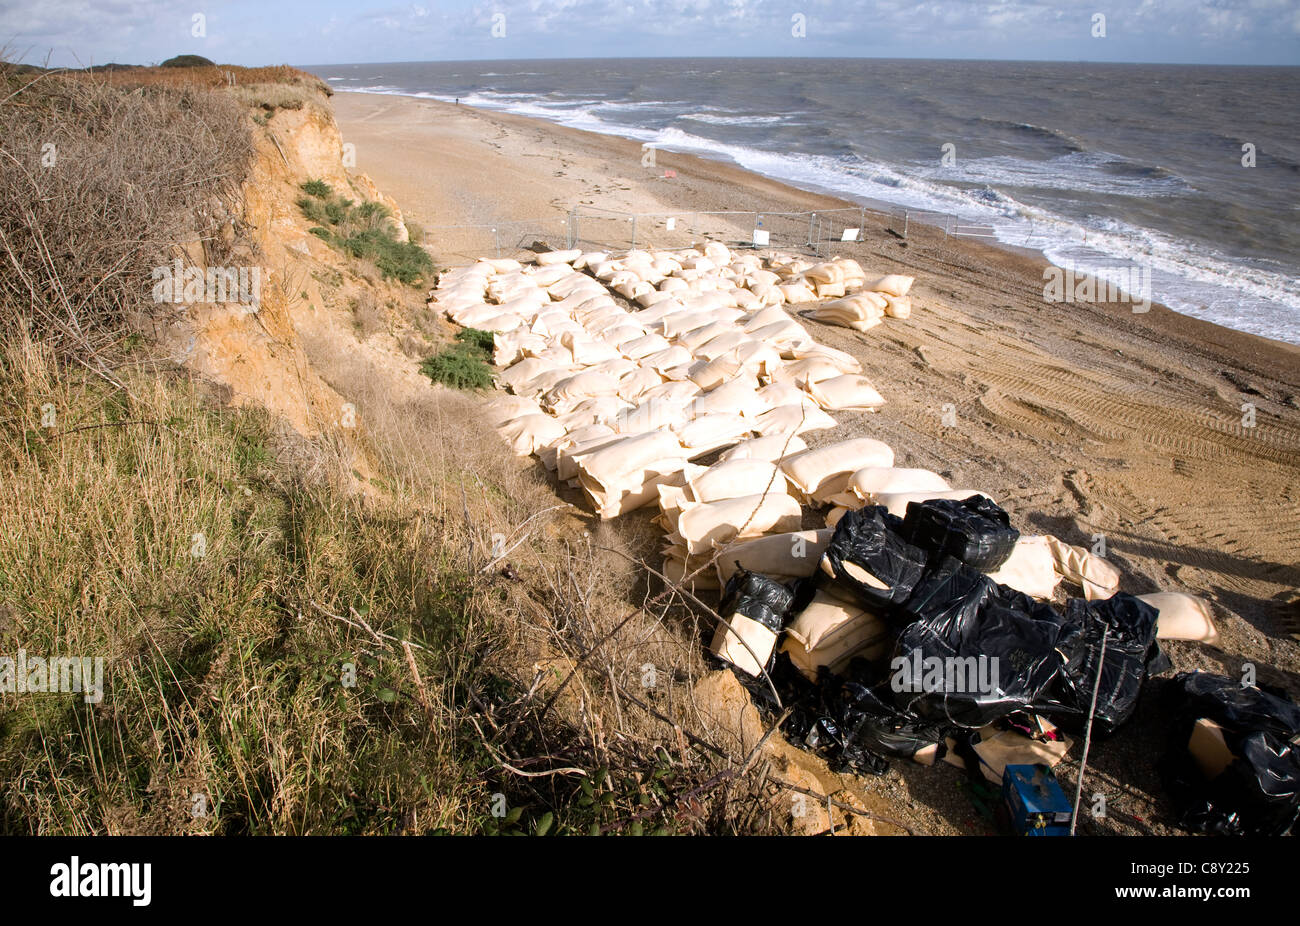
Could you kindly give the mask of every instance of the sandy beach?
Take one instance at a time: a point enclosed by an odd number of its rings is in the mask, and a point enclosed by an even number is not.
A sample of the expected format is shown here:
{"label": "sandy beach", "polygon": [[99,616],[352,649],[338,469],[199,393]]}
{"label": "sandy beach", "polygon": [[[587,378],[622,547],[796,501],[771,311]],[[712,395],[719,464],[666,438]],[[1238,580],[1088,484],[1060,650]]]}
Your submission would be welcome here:
{"label": "sandy beach", "polygon": [[[913,315],[862,333],[807,322],[817,340],[856,355],[888,403],[878,414],[846,416],[836,439],[862,434],[883,440],[897,450],[897,465],[936,470],[954,485],[977,486],[994,495],[1025,533],[1049,533],[1093,548],[1103,537],[1107,556],[1122,572],[1124,592],[1187,591],[1212,601],[1221,638],[1215,645],[1171,642],[1165,646],[1177,670],[1202,669],[1237,676],[1251,662],[1261,680],[1300,694],[1300,611],[1295,603],[1300,576],[1300,349],[1173,313],[1158,305],[1138,314],[1126,303],[1049,303],[1043,299],[1045,261],[1033,252],[1019,253],[912,223],[904,240],[897,221],[867,215],[863,240],[822,251],[854,258],[870,270],[914,274]],[[563,247],[574,206],[647,214],[737,210],[770,213],[858,209],[858,205],[786,186],[719,162],[659,150],[648,167],[639,143],[467,107],[396,96],[337,93],[331,101],[345,142],[355,145],[356,164],[418,224],[439,267],[465,263],[479,254],[510,254],[538,239]],[[1153,679],[1135,718],[1089,760],[1098,788],[1124,796],[1123,811],[1147,819],[1161,792],[1153,761],[1165,744],[1155,697],[1163,680]],[[710,234],[730,245],[749,238],[749,225],[737,218],[694,216],[670,231],[662,218],[637,222],[637,246],[678,246]],[[963,813],[940,796],[952,784],[927,769],[902,768],[899,801],[925,807],[930,832],[965,832]],[[587,217],[576,232],[586,242],[626,243],[625,219]],[[795,231],[773,222],[773,245],[792,252]]]}

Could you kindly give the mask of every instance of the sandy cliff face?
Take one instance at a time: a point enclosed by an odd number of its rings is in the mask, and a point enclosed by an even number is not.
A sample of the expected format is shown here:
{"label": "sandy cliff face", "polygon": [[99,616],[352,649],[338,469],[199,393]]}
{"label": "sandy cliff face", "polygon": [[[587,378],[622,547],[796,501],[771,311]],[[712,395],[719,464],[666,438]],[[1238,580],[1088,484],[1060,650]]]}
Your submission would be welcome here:
{"label": "sandy cliff face", "polygon": [[364,352],[373,365],[393,378],[392,388],[413,389],[422,382],[389,333],[357,334],[349,306],[361,297],[378,306],[399,305],[411,296],[409,288],[362,275],[352,261],[307,231],[313,224],[297,207],[302,182],[318,178],[355,201],[380,201],[391,210],[398,239],[409,240],[397,203],[381,193],[370,179],[345,167],[343,140],[327,107],[310,103],[297,110],[278,109],[265,127],[253,127],[257,155],[235,203],[212,204],[222,221],[221,235],[230,253],[217,242],[191,241],[182,247],[184,262],[207,270],[219,266],[244,269],[258,282],[256,302],[207,301],[184,305],[162,336],[166,348],[199,374],[230,387],[236,403],[257,402],[280,416],[307,438],[338,431],[344,438],[358,426],[353,409],[310,361],[303,340],[311,337],[347,339],[347,350]]}

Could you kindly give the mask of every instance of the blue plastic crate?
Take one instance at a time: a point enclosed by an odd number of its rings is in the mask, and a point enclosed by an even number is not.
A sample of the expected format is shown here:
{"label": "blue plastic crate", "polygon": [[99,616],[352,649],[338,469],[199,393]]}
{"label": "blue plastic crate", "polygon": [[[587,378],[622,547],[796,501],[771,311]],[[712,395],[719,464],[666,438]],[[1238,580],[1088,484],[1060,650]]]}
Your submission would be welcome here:
{"label": "blue plastic crate", "polygon": [[1012,828],[1018,835],[1039,836],[1068,836],[1072,817],[1072,806],[1051,770],[1046,765],[1007,765],[1003,775],[1003,799],[1006,805]]}

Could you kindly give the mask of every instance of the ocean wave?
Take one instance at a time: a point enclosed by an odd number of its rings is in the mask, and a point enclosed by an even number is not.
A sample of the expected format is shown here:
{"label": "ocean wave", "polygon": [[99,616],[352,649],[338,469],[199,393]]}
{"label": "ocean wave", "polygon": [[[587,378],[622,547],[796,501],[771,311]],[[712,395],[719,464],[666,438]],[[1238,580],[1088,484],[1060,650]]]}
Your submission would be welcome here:
{"label": "ocean wave", "polygon": [[690,120],[715,125],[732,126],[730,125],[749,126],[778,124],[785,121],[786,116],[723,115],[706,112],[696,112],[681,114],[677,118]]}
{"label": "ocean wave", "polygon": [[[745,169],[804,189],[835,194],[850,200],[884,202],[902,210],[932,214],[922,219],[952,227],[953,223],[988,226],[1002,244],[1037,249],[1055,263],[1097,272],[1103,278],[1116,262],[1140,263],[1151,268],[1152,297],[1183,313],[1272,338],[1300,343],[1294,320],[1300,309],[1300,297],[1288,275],[1245,263],[1149,229],[1103,218],[1089,225],[1020,201],[1010,191],[1021,187],[1141,197],[1168,195],[1193,189],[1186,181],[1164,168],[1135,162],[1106,152],[1089,152],[1065,134],[1024,123],[1001,124],[1067,150],[1046,160],[1005,156],[958,160],[954,172],[917,164],[887,163],[859,155],[832,156],[804,151],[777,151],[712,138],[671,125],[664,128],[602,120],[600,112],[671,107],[669,102],[610,102],[583,99],[547,100],[536,95],[483,91],[461,96],[461,103],[541,118],[552,122],[730,162]],[[676,118],[708,126],[738,124],[721,120],[751,118],[697,103]],[[413,94],[382,85],[354,89],[361,92]],[[451,94],[428,94],[450,102]],[[768,115],[769,125],[785,117]],[[962,188],[954,180],[976,185]]]}

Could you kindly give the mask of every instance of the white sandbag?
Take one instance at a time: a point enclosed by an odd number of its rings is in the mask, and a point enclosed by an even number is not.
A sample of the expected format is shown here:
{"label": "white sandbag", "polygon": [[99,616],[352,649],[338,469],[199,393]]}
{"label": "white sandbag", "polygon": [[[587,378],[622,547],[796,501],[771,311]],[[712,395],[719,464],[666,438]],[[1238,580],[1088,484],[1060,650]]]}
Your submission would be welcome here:
{"label": "white sandbag", "polygon": [[[697,358],[711,360],[730,353],[734,359],[737,355],[732,352],[739,350],[749,344],[756,343],[753,339],[741,332],[734,329],[714,337],[695,348],[694,353]],[[761,346],[761,342],[756,342]]]}
{"label": "white sandbag", "polygon": [[687,462],[681,457],[669,457],[659,460],[655,460],[626,472],[613,482],[598,482],[580,469],[579,476],[579,485],[587,494],[597,515],[603,520],[618,517],[656,501],[658,497],[657,490],[660,485],[680,481]]}
{"label": "white sandbag", "polygon": [[1048,536],[1048,542],[1055,558],[1057,571],[1066,578],[1082,587],[1087,600],[1108,599],[1119,590],[1120,576],[1118,569],[1100,557],[1081,547],[1070,545],[1054,537]]}
{"label": "white sandbag", "polygon": [[506,440],[514,454],[518,456],[528,456],[538,449],[559,439],[566,433],[563,426],[550,416],[543,414],[521,416],[510,420],[499,427],[498,431]]}
{"label": "white sandbag", "polygon": [[769,493],[765,495],[751,495],[709,503],[684,502],[678,522],[678,531],[689,553],[697,554],[739,538],[752,537],[771,532],[790,532],[801,528],[802,512],[797,500],[785,493]]}
{"label": "white sandbag", "polygon": [[765,493],[787,493],[787,483],[784,475],[775,464],[767,461],[750,459],[739,459],[717,463],[687,481],[691,500],[698,502],[711,502],[750,495],[761,495]]}
{"label": "white sandbag", "polygon": [[1022,536],[1018,540],[1010,556],[995,572],[989,573],[990,578],[1035,598],[1051,600],[1059,583],[1060,576],[1055,567],[1055,560],[1046,536]]}
{"label": "white sandbag", "polygon": [[823,409],[867,412],[875,410],[885,403],[884,399],[867,378],[856,374],[843,374],[806,384],[808,392]]}
{"label": "white sandbag", "polygon": [[557,441],[554,446],[556,453],[556,475],[559,480],[568,482],[576,481],[579,473],[578,460],[587,454],[613,445],[627,437],[617,432],[613,435],[602,435],[566,446],[564,441]]}
{"label": "white sandbag", "polygon": [[844,281],[836,281],[831,283],[815,283],[813,287],[816,295],[818,299],[829,299],[843,297],[846,293]]}
{"label": "white sandbag", "polygon": [[837,283],[843,281],[843,268],[832,262],[827,261],[818,263],[804,271],[802,275],[806,280],[816,284]]}
{"label": "white sandbag", "polygon": [[688,414],[693,417],[726,412],[741,415],[747,418],[754,418],[769,409],[767,402],[743,380],[734,380],[694,399],[688,409]]}
{"label": "white sandbag", "polygon": [[807,282],[798,282],[782,283],[777,286],[786,304],[800,304],[817,300],[816,292]]}
{"label": "white sandbag", "polygon": [[800,495],[815,501],[823,501],[844,490],[851,475],[865,467],[891,467],[894,461],[894,453],[890,447],[881,441],[869,438],[855,438],[805,452],[785,460],[782,464],[782,468]]}
{"label": "white sandbag", "polygon": [[667,340],[657,333],[648,333],[620,345],[619,348],[623,355],[634,360],[642,360],[656,354],[669,349],[671,345]]}
{"label": "white sandbag", "polygon": [[589,424],[599,422],[609,424],[615,420],[631,405],[614,395],[588,398],[574,405],[568,413],[556,417],[569,430]]}
{"label": "white sandbag", "polygon": [[581,444],[597,441],[601,439],[612,439],[616,434],[607,424],[593,423],[569,431],[559,438],[537,451],[537,456],[546,468],[551,471],[556,471],[558,467],[558,456],[559,452]]}
{"label": "white sandbag", "polygon": [[787,405],[802,405],[812,409],[820,408],[812,397],[803,389],[793,382],[789,381],[775,381],[758,390],[757,394],[771,409]]}
{"label": "white sandbag", "polygon": [[590,335],[567,332],[560,336],[560,345],[570,351],[574,364],[580,366],[592,366],[605,361],[624,357],[617,349],[594,339]]}
{"label": "white sandbag", "polygon": [[675,434],[670,431],[656,431],[624,437],[612,444],[582,455],[576,459],[580,479],[584,487],[591,486],[597,491],[619,483],[626,475],[640,470],[653,461],[683,456],[682,448]]}
{"label": "white sandbag", "polygon": [[842,351],[811,341],[793,349],[786,355],[788,359],[796,360],[817,357],[829,361],[842,373],[863,373],[861,364],[854,356]]}
{"label": "white sandbag", "polygon": [[887,296],[886,299],[885,316],[900,319],[906,319],[910,317],[912,307],[910,298],[905,296],[901,297]]}
{"label": "white sandbag", "polygon": [[619,380],[617,393],[618,397],[630,402],[638,401],[645,392],[663,383],[663,377],[650,366],[638,365],[635,369],[627,373]]}
{"label": "white sandbag", "polygon": [[[671,553],[666,552],[662,568],[663,575],[671,582],[679,585],[694,594],[719,589],[715,571],[711,569],[700,569],[701,561],[699,557],[688,557],[678,547],[670,547]],[[723,651],[729,653],[730,649],[724,646]],[[741,652],[745,652],[744,647],[738,647]]]}
{"label": "white sandbag", "polygon": [[608,252],[585,252],[572,262],[573,266],[575,270],[585,270],[593,266],[601,263],[608,259]]}
{"label": "white sandbag", "polygon": [[812,317],[825,321],[837,321],[843,323],[878,318],[884,314],[887,303],[883,295],[871,292],[862,292],[824,303],[812,311]]}
{"label": "white sandbag", "polygon": [[687,410],[687,402],[670,396],[646,398],[657,386],[644,393],[636,405],[621,412],[611,424],[621,434],[636,434],[654,431],[673,431],[686,426],[691,420]]}
{"label": "white sandbag", "polygon": [[783,350],[811,342],[811,336],[804,327],[794,320],[788,318],[784,321],[779,321],[764,326],[749,333],[751,337]]}
{"label": "white sandbag", "polygon": [[792,318],[784,309],[778,306],[769,306],[759,310],[742,322],[742,330],[747,333],[753,333],[770,325],[791,322]]}
{"label": "white sandbag", "polygon": [[896,297],[902,297],[907,295],[914,281],[914,277],[898,274],[889,274],[865,283],[865,289],[871,292],[883,293]]}
{"label": "white sandbag", "polygon": [[805,609],[797,615],[787,628],[782,648],[796,668],[811,680],[816,681],[820,667],[825,666],[834,674],[841,674],[854,657],[873,659],[884,656],[892,644],[888,626],[877,616],[834,597],[823,590],[819,590]]}
{"label": "white sandbag", "polygon": [[517,363],[501,373],[497,377],[498,382],[520,395],[528,393],[531,381],[544,374],[555,371],[560,368],[555,363],[537,358],[530,358]]}
{"label": "white sandbag", "polygon": [[677,381],[669,380],[647,390],[640,398],[640,404],[653,401],[669,403],[684,409],[700,392],[699,387],[688,381]]}
{"label": "white sandbag", "polygon": [[700,360],[690,366],[687,374],[689,379],[706,392],[710,391],[734,379],[744,376],[749,380],[753,380],[753,388],[757,389],[757,381],[741,361],[733,355],[724,354],[709,360]]}
{"label": "white sandbag", "polygon": [[833,529],[821,529],[770,535],[731,543],[721,547],[716,562],[719,581],[725,584],[739,567],[781,581],[810,576],[816,571],[834,533]]}
{"label": "white sandbag", "polygon": [[698,357],[697,348],[719,335],[738,332],[734,324],[726,321],[716,321],[693,329],[678,336],[675,342],[692,351],[693,356]]}
{"label": "white sandbag", "polygon": [[697,417],[676,428],[676,433],[689,459],[694,459],[724,447],[728,447],[751,436],[753,422],[739,415],[727,413],[716,413]]}
{"label": "white sandbag", "polygon": [[1212,619],[1212,612],[1208,601],[1193,595],[1177,592],[1157,592],[1136,597],[1158,610],[1156,637],[1160,639],[1173,639],[1213,643],[1217,641],[1218,634]]}
{"label": "white sandbag", "polygon": [[782,458],[796,455],[807,449],[805,441],[797,435],[780,434],[774,436],[757,438],[741,442],[725,452],[719,458],[719,463],[741,459],[761,460],[773,463],[779,462]]}
{"label": "white sandbag", "polygon": [[779,306],[785,304],[785,297],[778,285],[756,282],[750,285],[750,290],[763,306]]}
{"label": "white sandbag", "polygon": [[662,373],[666,373],[668,370],[677,368],[683,365],[692,363],[694,359],[690,351],[679,345],[674,345],[670,347],[642,357],[638,358],[642,364],[650,366]]}
{"label": "white sandbag", "polygon": [[766,437],[775,435],[800,434],[836,427],[837,422],[824,411],[819,408],[802,405],[787,405],[774,408],[755,419],[754,430],[759,436]]}
{"label": "white sandbag", "polygon": [[776,645],[779,634],[738,610],[718,623],[709,646],[710,652],[751,676],[758,676],[762,672]]}
{"label": "white sandbag", "polygon": [[502,274],[521,271],[522,265],[519,261],[512,258],[500,258],[496,259],[480,258],[477,265],[486,265],[493,273]]}
{"label": "white sandbag", "polygon": [[892,467],[866,467],[853,472],[845,488],[861,500],[870,502],[880,493],[923,493],[935,491],[942,492],[950,491],[950,485],[943,477],[931,471],[917,468],[900,468]]}
{"label": "white sandbag", "polygon": [[731,354],[743,369],[756,378],[769,379],[784,364],[779,350],[768,344],[758,340],[751,340],[736,348]]}
{"label": "white sandbag", "polygon": [[571,263],[581,257],[583,252],[579,249],[572,250],[541,252],[535,257],[536,263],[540,266],[546,266]]}
{"label": "white sandbag", "polygon": [[650,289],[637,295],[634,300],[640,307],[647,308],[665,301],[672,301],[673,298],[670,292],[660,290]]}
{"label": "white sandbag", "polygon": [[819,356],[812,356],[786,363],[772,375],[773,382],[791,382],[806,387],[810,384],[844,375],[832,360]]}
{"label": "white sandbag", "polygon": [[522,329],[518,329],[508,333],[494,335],[493,356],[493,363],[500,367],[508,367],[524,358],[526,350],[531,349],[539,350],[544,349],[547,343],[546,339]]}
{"label": "white sandbag", "polygon": [[624,375],[637,369],[639,365],[635,361],[620,356],[586,368],[583,372],[602,373],[611,377],[617,381],[622,379]]}
{"label": "white sandbag", "polygon": [[527,415],[543,413],[541,408],[535,400],[520,396],[501,394],[484,404],[484,420],[489,427],[495,428],[511,420]]}
{"label": "white sandbag", "polygon": [[993,496],[984,491],[972,489],[958,489],[960,490],[939,491],[935,490],[914,492],[879,492],[874,495],[873,504],[885,507],[890,513],[899,517],[905,517],[907,506],[911,502],[919,503],[933,499],[945,499],[964,500],[974,495],[982,495],[994,501]]}
{"label": "white sandbag", "polygon": [[542,400],[542,406],[561,414],[571,410],[573,406],[586,399],[596,396],[616,396],[618,389],[618,380],[607,374],[596,372],[584,371],[561,381],[545,394]]}

